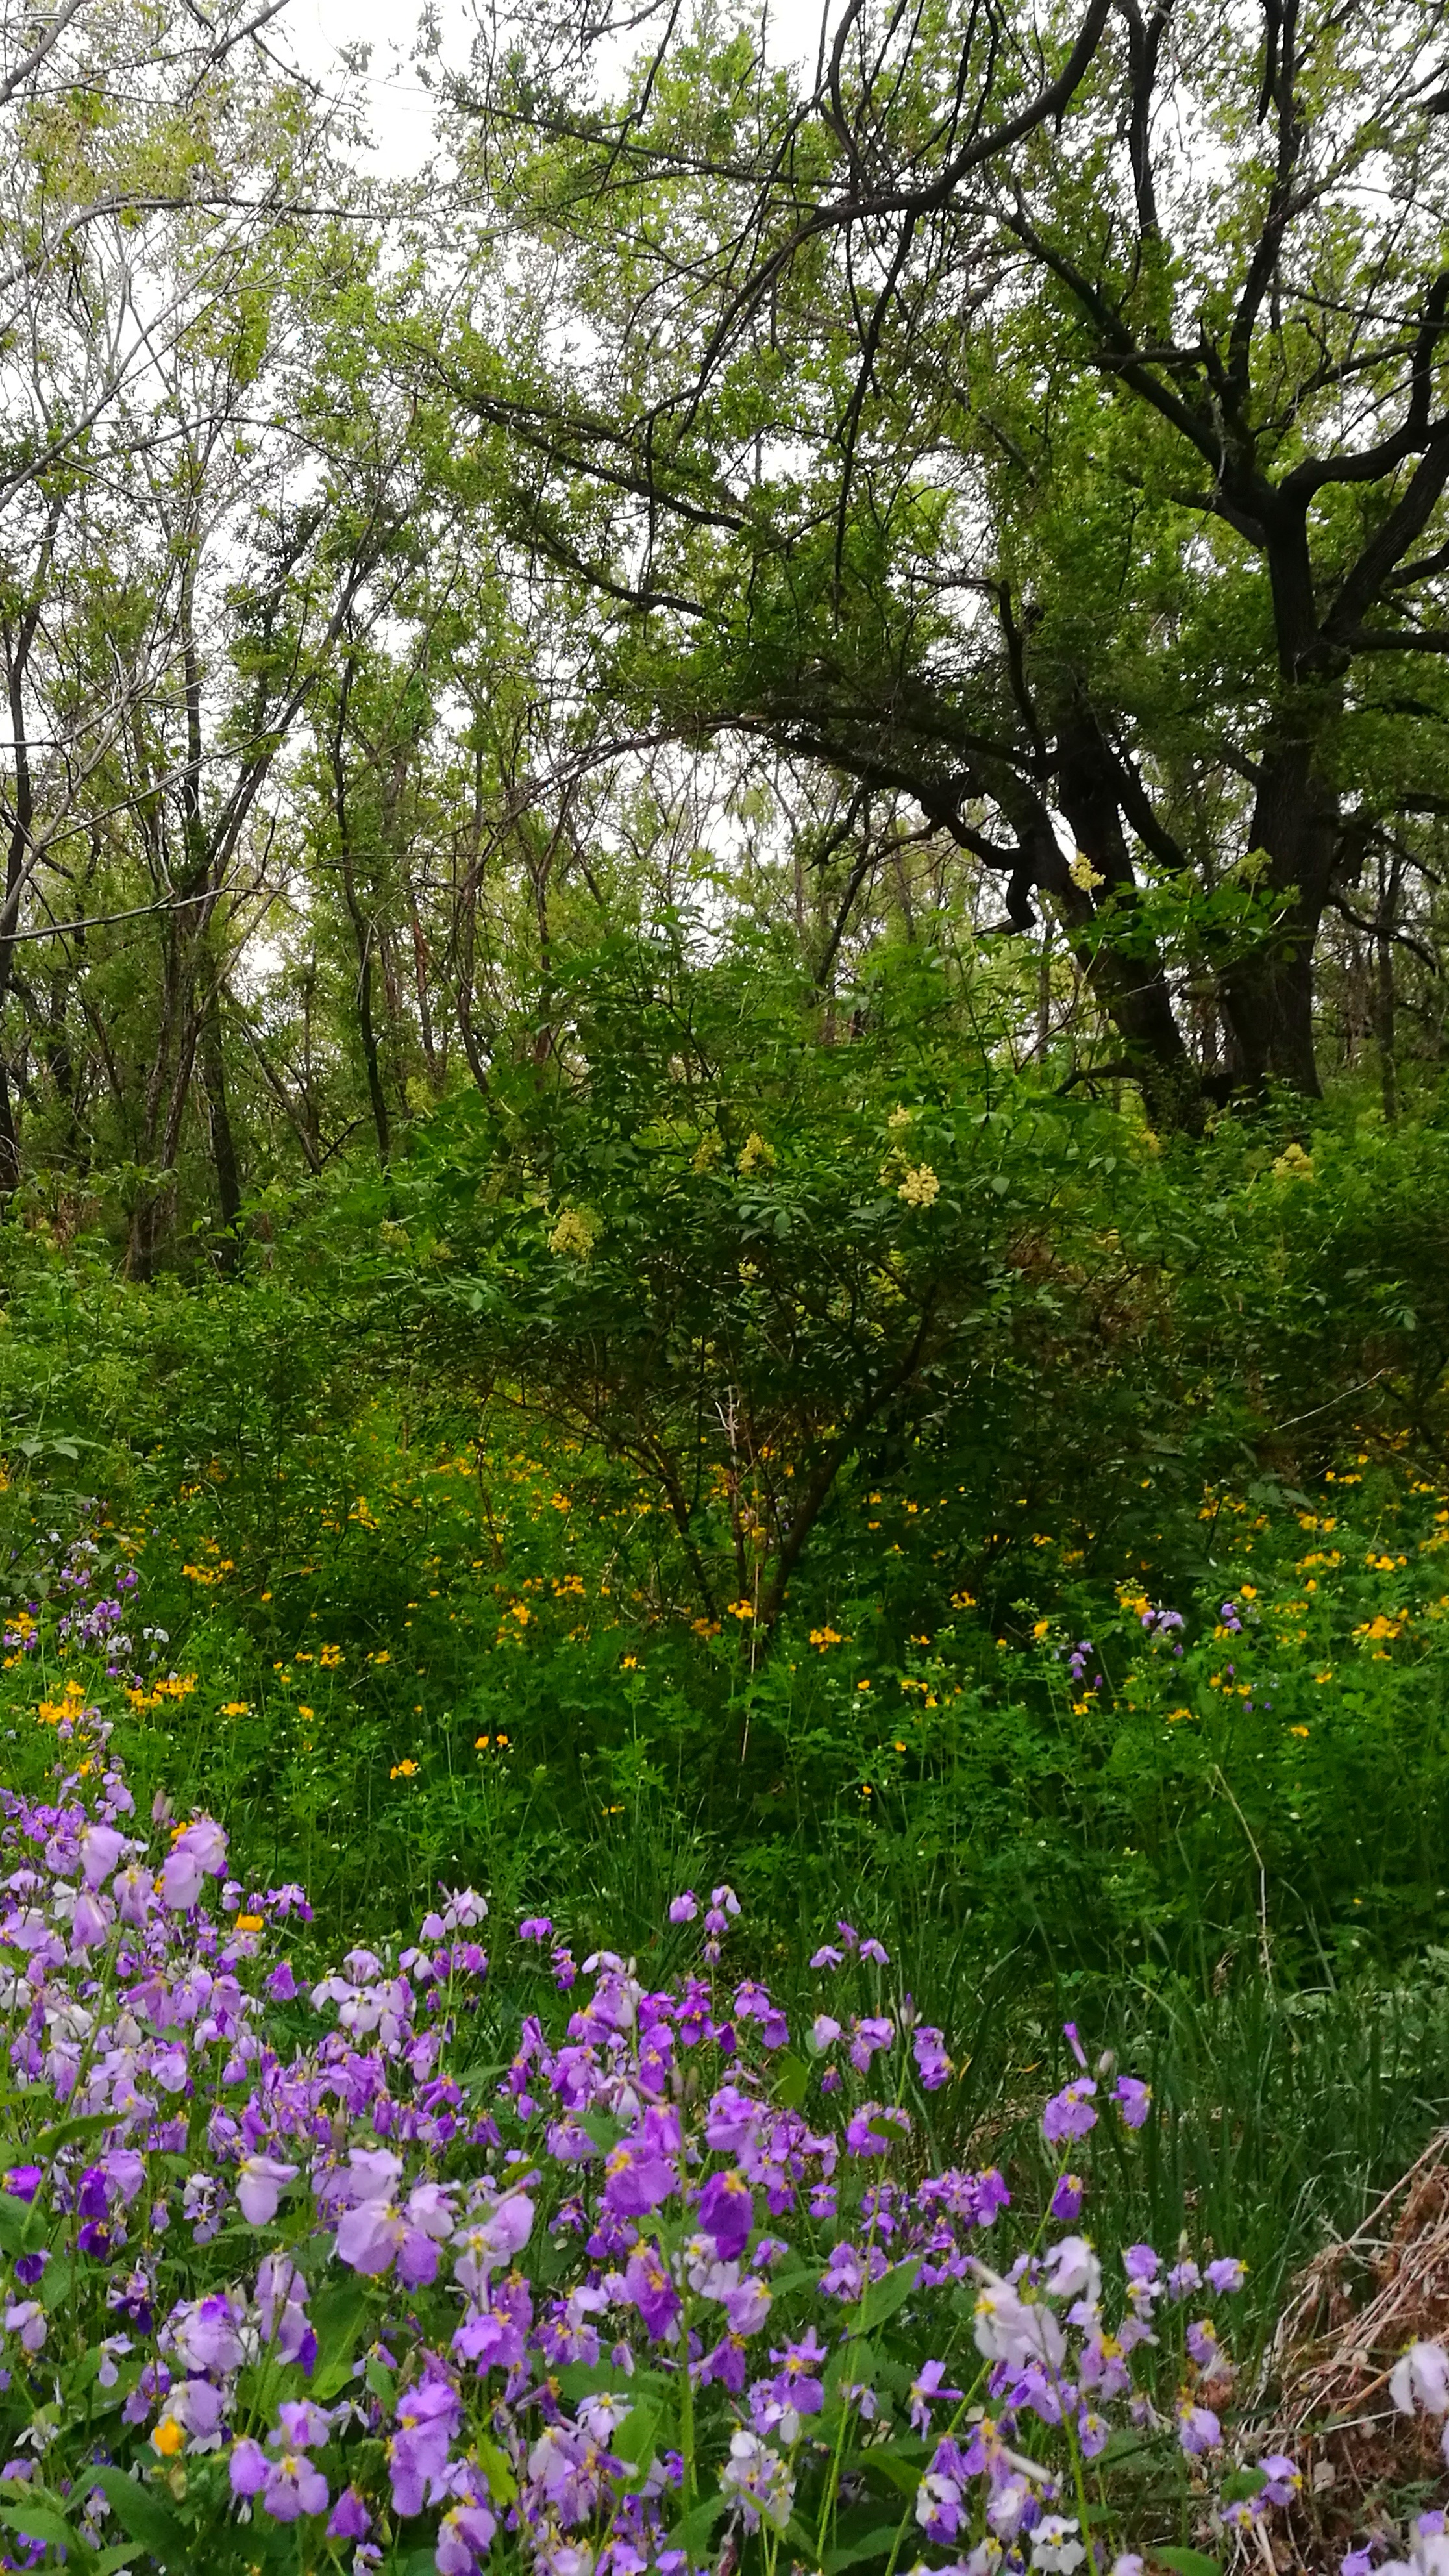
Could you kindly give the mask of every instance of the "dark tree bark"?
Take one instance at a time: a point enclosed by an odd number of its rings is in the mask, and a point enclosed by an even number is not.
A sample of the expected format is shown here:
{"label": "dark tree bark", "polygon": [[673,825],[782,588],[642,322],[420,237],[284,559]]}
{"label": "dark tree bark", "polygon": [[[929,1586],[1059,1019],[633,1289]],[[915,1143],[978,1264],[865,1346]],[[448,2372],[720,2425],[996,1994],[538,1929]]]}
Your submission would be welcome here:
{"label": "dark tree bark", "polygon": [[392,1154],[390,1120],[382,1074],[380,1048],[373,1008],[376,943],[374,927],[363,910],[358,891],[351,825],[346,750],[346,722],[354,667],[350,656],[344,668],[330,748],[334,812],[337,824],[344,900],[353,932],[358,962],[356,993],[359,1035],[380,1166],[384,1177],[390,1172]]}

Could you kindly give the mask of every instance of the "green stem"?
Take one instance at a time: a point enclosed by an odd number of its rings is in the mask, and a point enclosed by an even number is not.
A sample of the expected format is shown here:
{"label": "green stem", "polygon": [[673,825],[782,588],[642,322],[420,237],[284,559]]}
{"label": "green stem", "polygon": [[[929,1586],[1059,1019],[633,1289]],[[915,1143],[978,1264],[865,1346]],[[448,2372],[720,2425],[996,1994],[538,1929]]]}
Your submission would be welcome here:
{"label": "green stem", "polygon": [[683,2471],[682,2500],[683,2514],[686,2520],[693,2506],[695,2491],[695,2440],[694,2407],[691,2367],[688,2281],[682,2269],[680,2284],[681,2305],[680,2328],[681,2341],[680,2428]]}

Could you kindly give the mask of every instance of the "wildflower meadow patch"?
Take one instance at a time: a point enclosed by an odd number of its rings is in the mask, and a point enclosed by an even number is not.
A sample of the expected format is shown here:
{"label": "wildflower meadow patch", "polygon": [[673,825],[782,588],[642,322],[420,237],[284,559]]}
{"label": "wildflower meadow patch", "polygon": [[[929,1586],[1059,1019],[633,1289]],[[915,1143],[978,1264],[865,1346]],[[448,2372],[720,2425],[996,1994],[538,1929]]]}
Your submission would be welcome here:
{"label": "wildflower meadow patch", "polygon": [[[1098,2160],[1131,2165],[1156,2115],[1148,2085],[1066,2034],[1078,2066],[1039,2115],[1050,2189],[1023,2206],[996,2165],[939,2161],[931,2105],[954,2073],[946,2035],[919,2021],[882,1944],[845,1923],[814,1954],[820,2007],[803,2026],[729,1962],[741,1908],[731,1887],[675,1895],[656,1970],[605,1950],[579,1962],[545,1916],[494,1926],[476,1890],[442,1890],[410,1943],[381,1953],[359,1946],[306,1985],[292,1963],[309,1910],[302,1890],[231,1877],[226,1833],[208,1816],[140,1821],[106,1724],[85,1708],[58,1721],[56,1776],[42,1799],[3,1794],[6,2087],[0,2233],[8,2266],[0,2517],[16,2565],[59,2551],[77,2569],[340,2566],[464,2576],[495,2562],[575,2576],[780,2567],[972,2570],[1205,2569],[1290,2512],[1300,2481],[1292,2459],[1255,2444],[1230,2346],[1244,2266],[1231,2247],[1093,2243],[1090,2216]],[[1449,2361],[1426,2346],[1396,2376],[1395,2398],[1445,2413]],[[496,2013],[488,1943],[503,1941],[530,2008]],[[1431,2519],[1415,2563],[1437,2567]]]}

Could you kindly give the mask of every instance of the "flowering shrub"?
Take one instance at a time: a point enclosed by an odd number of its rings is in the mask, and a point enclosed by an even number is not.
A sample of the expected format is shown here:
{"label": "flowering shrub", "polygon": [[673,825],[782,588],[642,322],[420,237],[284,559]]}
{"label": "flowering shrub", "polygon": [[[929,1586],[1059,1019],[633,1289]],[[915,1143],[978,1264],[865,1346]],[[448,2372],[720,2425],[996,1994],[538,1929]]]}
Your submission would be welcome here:
{"label": "flowering shrub", "polygon": [[[482,1897],[450,1893],[396,1957],[356,1949],[304,1993],[287,1948],[309,1909],[295,1886],[254,1893],[227,1875],[227,1836],[205,1815],[148,1836],[95,1712],[60,1721],[58,1794],[40,1803],[3,1791],[5,2004],[10,2075],[0,2242],[9,2265],[0,2514],[13,2566],[62,2550],[71,2567],[430,2569],[465,2576],[492,2556],[560,2576],[687,2576],[691,2568],[1015,2570],[1204,2565],[1190,2546],[1252,2528],[1291,2501],[1298,2475],[1284,2456],[1241,2457],[1230,2433],[1234,2378],[1221,2323],[1243,2266],[1136,2243],[1108,2259],[1079,2228],[1091,2131],[1111,2120],[1122,2155],[1153,2114],[1146,2085],[1086,2059],[1041,2115],[1056,2174],[1041,2223],[1019,2222],[1000,2171],[944,2169],[924,2149],[932,2098],[953,2076],[943,2033],[916,2022],[907,1996],[861,2014],[845,2001],[855,1963],[887,1971],[885,1952],[844,1925],[813,1961],[835,2003],[797,2035],[764,1986],[727,1973],[733,1892],[674,1900],[674,1936],[700,1952],[657,1989],[612,1953],[577,1962],[543,1915],[515,1935],[540,1993],[501,2053],[490,2044]],[[1403,2386],[1437,2406],[1449,2377],[1421,2352]]]}

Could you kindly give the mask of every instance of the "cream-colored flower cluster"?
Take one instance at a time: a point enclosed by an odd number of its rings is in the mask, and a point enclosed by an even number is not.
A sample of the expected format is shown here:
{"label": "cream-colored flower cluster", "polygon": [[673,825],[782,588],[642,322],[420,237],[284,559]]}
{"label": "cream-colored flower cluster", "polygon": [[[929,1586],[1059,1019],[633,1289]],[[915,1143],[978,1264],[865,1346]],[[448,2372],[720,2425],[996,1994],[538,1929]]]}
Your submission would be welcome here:
{"label": "cream-colored flower cluster", "polygon": [[556,1256],[585,1262],[589,1260],[604,1230],[599,1220],[586,1210],[565,1207],[549,1237],[549,1248]]}

